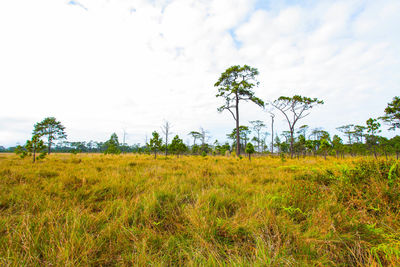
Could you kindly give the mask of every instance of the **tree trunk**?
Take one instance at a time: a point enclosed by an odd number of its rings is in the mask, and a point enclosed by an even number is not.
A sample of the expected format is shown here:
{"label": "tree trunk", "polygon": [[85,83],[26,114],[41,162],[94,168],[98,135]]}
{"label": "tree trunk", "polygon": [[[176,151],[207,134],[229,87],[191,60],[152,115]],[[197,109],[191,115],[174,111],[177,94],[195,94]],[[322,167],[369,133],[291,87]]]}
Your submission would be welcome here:
{"label": "tree trunk", "polygon": [[236,108],[235,106],[236,112],[236,144],[237,148],[235,149],[237,150],[236,153],[239,157],[240,153],[240,144],[239,127],[239,107],[238,109],[239,102],[238,95],[236,95]]}
{"label": "tree trunk", "polygon": [[290,136],[291,134],[290,139],[290,150],[291,158],[293,158],[294,152],[293,146],[294,142],[294,135],[293,137],[294,133],[293,134],[294,130],[294,129],[291,128],[290,131]]}
{"label": "tree trunk", "polygon": [[165,151],[165,155],[167,158],[168,151],[168,147],[167,149],[168,145],[168,139],[166,136],[166,140]]}
{"label": "tree trunk", "polygon": [[251,162],[251,153],[248,153],[249,159]]}
{"label": "tree trunk", "polygon": [[324,154],[324,158],[326,161],[327,155],[327,151],[325,151]]}
{"label": "tree trunk", "polygon": [[34,144],[32,153],[33,155],[33,163],[35,163],[36,158],[35,153],[36,155],[36,148]]}
{"label": "tree trunk", "polygon": [[154,153],[155,159],[156,159],[157,154],[156,150]]}

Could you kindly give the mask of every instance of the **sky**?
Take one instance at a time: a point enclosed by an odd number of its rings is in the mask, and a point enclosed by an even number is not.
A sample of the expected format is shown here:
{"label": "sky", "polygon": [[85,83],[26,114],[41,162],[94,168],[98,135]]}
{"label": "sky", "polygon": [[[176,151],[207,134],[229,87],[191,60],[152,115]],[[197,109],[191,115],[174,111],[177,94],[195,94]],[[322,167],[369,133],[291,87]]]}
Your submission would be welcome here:
{"label": "sky", "polygon": [[[364,125],[367,119],[381,116],[386,106],[400,91],[400,0],[294,1],[230,0],[1,0],[0,5],[0,145],[7,146],[22,144],[31,137],[34,124],[50,116],[56,117],[66,128],[69,141],[106,141],[114,131],[121,139],[125,130],[127,144],[143,143],[153,130],[161,132],[161,125],[168,120],[172,126],[171,131],[189,142],[188,133],[201,127],[210,132],[210,140],[226,141],[226,136],[236,125],[228,111],[218,113],[217,108],[225,102],[216,96],[217,90],[214,85],[222,72],[230,66],[247,64],[259,70],[259,86],[254,89],[256,95],[267,102],[282,96],[304,95],[324,100],[325,104],[312,110],[309,116],[298,122],[298,126],[306,124],[313,128],[322,128],[334,134],[338,133],[335,128],[350,123]],[[240,125],[249,125],[249,120],[263,120],[269,126],[264,131],[271,131],[269,114],[254,104],[244,102],[240,107]],[[282,131],[288,128],[283,116],[276,111],[275,130]],[[383,135],[392,136],[399,133],[388,132],[385,125]]]}

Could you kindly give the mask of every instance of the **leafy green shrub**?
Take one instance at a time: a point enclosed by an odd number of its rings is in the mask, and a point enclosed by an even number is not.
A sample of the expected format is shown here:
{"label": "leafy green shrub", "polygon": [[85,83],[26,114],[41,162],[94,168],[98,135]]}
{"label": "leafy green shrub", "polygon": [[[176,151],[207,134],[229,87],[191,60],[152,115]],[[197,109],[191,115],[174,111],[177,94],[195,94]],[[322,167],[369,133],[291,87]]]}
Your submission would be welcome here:
{"label": "leafy green shrub", "polygon": [[[348,178],[349,182],[357,184],[358,183],[368,183],[371,179],[388,181],[389,177],[392,179],[392,176],[396,175],[396,170],[395,168],[391,170],[392,166],[397,166],[396,161],[392,160],[383,160],[380,159],[376,160],[363,160],[357,163],[354,168],[347,170],[344,174],[345,177]],[[397,172],[398,174],[398,167]]]}
{"label": "leafy green shrub", "polygon": [[339,180],[339,178],[334,174],[332,170],[328,169],[324,171],[313,170],[309,171],[306,171],[302,173],[297,174],[294,176],[294,180],[305,180],[315,182],[322,185],[328,186],[335,181]]}

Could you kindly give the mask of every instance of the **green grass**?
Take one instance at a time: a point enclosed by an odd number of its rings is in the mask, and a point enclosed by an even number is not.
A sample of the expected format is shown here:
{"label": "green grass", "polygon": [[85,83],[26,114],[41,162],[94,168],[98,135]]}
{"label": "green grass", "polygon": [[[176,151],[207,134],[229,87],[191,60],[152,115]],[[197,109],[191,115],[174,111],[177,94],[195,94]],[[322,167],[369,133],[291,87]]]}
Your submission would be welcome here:
{"label": "green grass", "polygon": [[168,265],[237,265],[241,266],[324,265],[342,266],[373,265],[400,265],[400,205],[399,164],[395,161],[352,158],[342,160],[313,158],[297,159],[263,158],[243,159],[223,157],[160,157],[155,161],[152,156],[126,155],[113,156],[97,155],[51,155],[46,159],[35,164],[4,153],[0,159],[0,265],[21,266],[41,266],[45,265],[68,266],[91,265],[95,266]]}

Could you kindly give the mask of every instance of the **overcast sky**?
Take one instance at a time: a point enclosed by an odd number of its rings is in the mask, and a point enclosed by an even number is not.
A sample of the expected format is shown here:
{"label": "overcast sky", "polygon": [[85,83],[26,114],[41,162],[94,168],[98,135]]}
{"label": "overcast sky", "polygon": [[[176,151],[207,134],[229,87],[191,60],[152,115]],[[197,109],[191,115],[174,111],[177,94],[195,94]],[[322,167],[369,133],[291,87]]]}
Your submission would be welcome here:
{"label": "overcast sky", "polygon": [[[216,89],[213,85],[223,71],[231,65],[246,64],[259,69],[259,87],[255,89],[256,95],[266,101],[273,100],[282,95],[290,96],[298,94],[325,100],[325,105],[312,110],[311,115],[298,123],[326,129],[334,133],[336,127],[349,123],[364,124],[368,118],[381,116],[388,102],[400,92],[400,1],[349,1],[180,0],[1,0],[0,5],[0,145],[8,146],[24,143],[30,137],[34,123],[53,115],[65,125],[69,141],[87,140],[105,141],[115,131],[122,140],[122,130],[126,130],[128,143],[144,143],[145,135],[158,130],[165,119],[172,123],[172,131],[187,140],[187,133],[202,127],[210,132],[212,139],[226,140],[225,135],[236,126],[229,112],[218,113],[216,108],[224,103],[215,97]],[[240,111],[242,125],[248,125],[249,120],[261,119],[270,124],[270,116],[255,105],[243,104]],[[279,131],[288,130],[283,118],[277,113],[276,126]]]}

